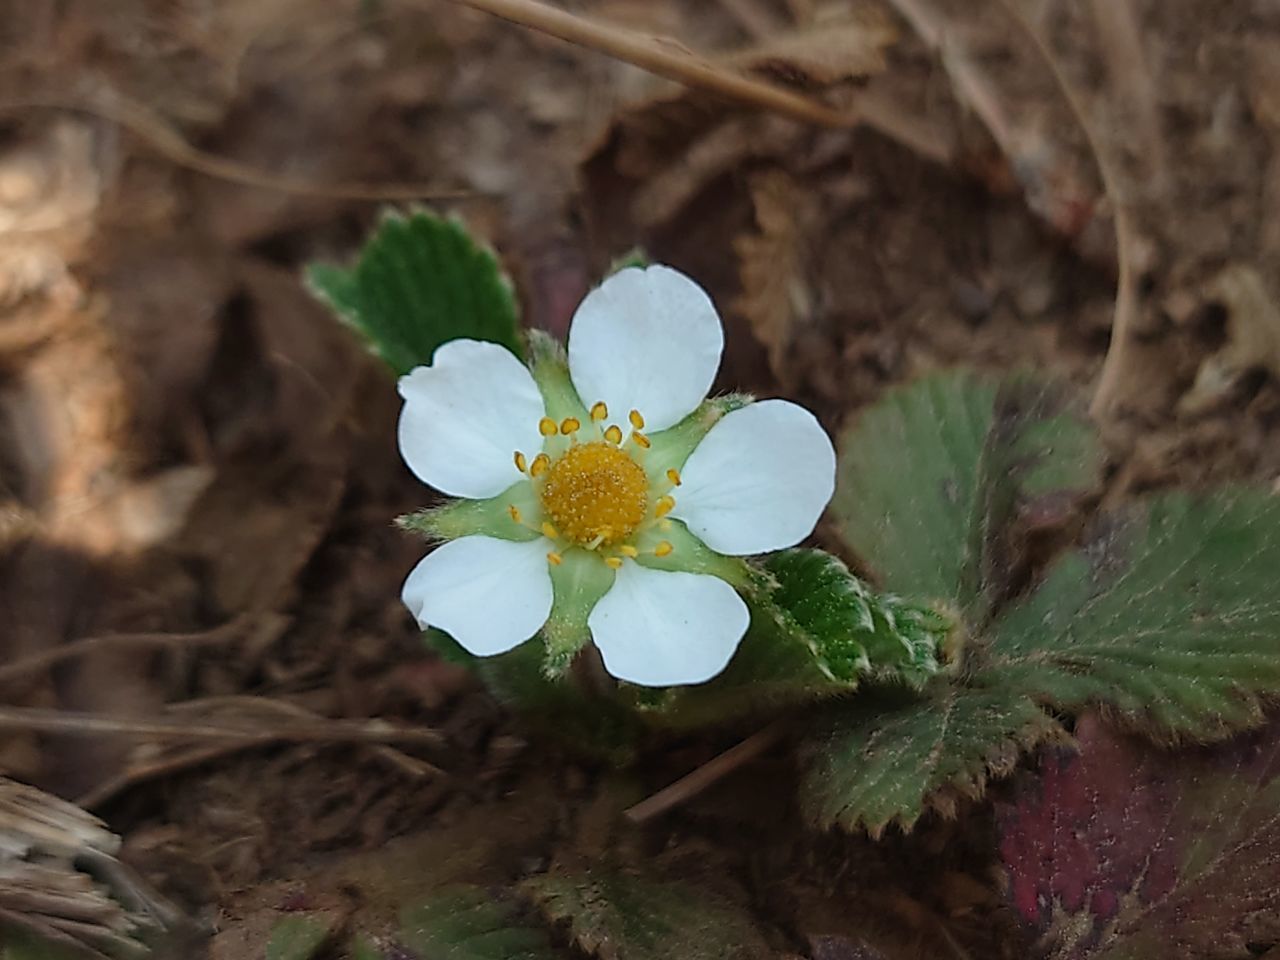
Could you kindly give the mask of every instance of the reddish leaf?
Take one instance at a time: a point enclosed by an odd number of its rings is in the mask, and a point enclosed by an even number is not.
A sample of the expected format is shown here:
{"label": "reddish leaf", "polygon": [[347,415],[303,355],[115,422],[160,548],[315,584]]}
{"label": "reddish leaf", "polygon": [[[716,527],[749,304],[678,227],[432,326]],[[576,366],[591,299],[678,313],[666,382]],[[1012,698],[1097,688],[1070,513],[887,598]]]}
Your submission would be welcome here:
{"label": "reddish leaf", "polygon": [[1077,728],[1080,751],[1077,756],[1050,755],[1042,762],[1041,781],[1001,815],[1001,854],[1009,875],[1009,892],[1016,910],[1039,934],[1043,954],[1057,958],[1134,958],[1166,956],[1228,958],[1253,956],[1248,947],[1280,940],[1280,722],[1221,747],[1165,752],[1111,732],[1092,716],[1085,716]]}

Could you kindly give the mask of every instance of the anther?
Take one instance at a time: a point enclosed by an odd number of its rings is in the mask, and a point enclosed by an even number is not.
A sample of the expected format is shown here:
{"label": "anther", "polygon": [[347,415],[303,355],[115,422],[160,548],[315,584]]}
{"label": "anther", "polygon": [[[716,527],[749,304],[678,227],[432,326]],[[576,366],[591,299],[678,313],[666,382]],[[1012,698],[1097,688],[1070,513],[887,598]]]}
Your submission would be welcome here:
{"label": "anther", "polygon": [[632,545],[628,544],[623,544],[618,547],[619,552],[630,558],[634,558],[638,557],[639,553],[638,549]]}
{"label": "anther", "polygon": [[541,525],[541,532],[548,538],[553,540],[558,539],[559,534],[554,526],[550,522],[544,521]]}
{"label": "anther", "polygon": [[519,451],[514,452],[514,462],[516,467],[521,473],[525,473],[527,469],[527,461],[525,455]]}
{"label": "anther", "polygon": [[547,470],[550,464],[550,459],[548,455],[544,453],[539,453],[530,464],[529,473],[532,477],[538,477]]}
{"label": "anther", "polygon": [[615,424],[608,427],[605,431],[604,436],[606,440],[615,445],[620,445],[622,441],[622,433],[620,428]]}
{"label": "anther", "polygon": [[546,558],[551,565],[558,566],[563,563],[563,558],[561,554],[555,551],[551,551],[547,553]]}
{"label": "anther", "polygon": [[611,556],[603,559],[606,565],[615,570],[620,569],[623,563],[621,557]]}
{"label": "anther", "polygon": [[557,425],[553,419],[544,416],[539,422],[539,431],[542,436],[547,437],[555,435],[558,429]]}
{"label": "anther", "polygon": [[522,523],[522,515],[518,508],[513,504],[508,506],[508,512],[511,518],[515,523],[520,524]]}
{"label": "anther", "polygon": [[660,519],[666,516],[675,507],[676,503],[675,499],[669,495],[665,495],[657,500],[655,507],[655,517]]}
{"label": "anther", "polygon": [[672,553],[674,549],[673,545],[668,541],[664,540],[657,544],[653,552],[656,557],[664,557]]}
{"label": "anther", "polygon": [[681,485],[681,477],[679,471],[674,468],[666,470],[666,476],[671,483],[676,486]]}
{"label": "anther", "polygon": [[645,420],[638,410],[632,409],[629,413],[629,420],[634,429],[639,430],[643,429],[645,425]]}
{"label": "anther", "polygon": [[651,442],[646,435],[645,435],[637,430],[632,432],[631,439],[639,446],[646,449],[650,448]]}
{"label": "anther", "polygon": [[591,408],[590,413],[591,419],[596,422],[602,421],[606,419],[608,415],[608,409],[606,404],[602,401],[597,401]]}
{"label": "anther", "polygon": [[581,425],[580,421],[576,418],[572,417],[565,417],[561,423],[559,428],[561,434],[568,435],[573,433],[580,429]]}

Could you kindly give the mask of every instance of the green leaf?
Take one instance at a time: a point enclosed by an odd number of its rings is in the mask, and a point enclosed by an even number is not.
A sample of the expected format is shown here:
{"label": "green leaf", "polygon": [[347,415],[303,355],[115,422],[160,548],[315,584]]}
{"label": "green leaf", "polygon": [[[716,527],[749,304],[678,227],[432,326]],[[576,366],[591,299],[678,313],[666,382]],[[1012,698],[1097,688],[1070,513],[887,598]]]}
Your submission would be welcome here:
{"label": "green leaf", "polygon": [[467,886],[456,886],[439,891],[428,900],[400,911],[401,938],[406,946],[417,955],[432,960],[556,960],[557,955],[552,949],[544,931],[520,921],[513,908],[484,890]]}
{"label": "green leaf", "polygon": [[860,701],[844,711],[813,748],[802,788],[807,810],[818,824],[877,830],[892,821],[907,827],[928,808],[951,813],[956,795],[979,796],[987,776],[1007,772],[1020,750],[1064,735],[1043,707],[1072,713],[1091,705],[1158,740],[1215,740],[1262,723],[1264,703],[1280,695],[1280,596],[1275,589],[1275,571],[1280,569],[1280,499],[1264,491],[1234,490],[1214,498],[1166,495],[1128,517],[1114,520],[1088,549],[1062,559],[1034,595],[1004,611],[991,628],[991,639],[977,644],[963,684],[943,685],[930,698],[890,712]]}
{"label": "green leaf", "polygon": [[752,624],[725,672],[708,683],[651,694],[637,694],[637,705],[650,712],[656,723],[680,727],[727,721],[743,713],[850,693],[868,678],[918,687],[939,670],[939,654],[952,623],[932,610],[889,596],[876,596],[836,558],[820,550],[796,549],[778,552],[766,559],[747,592]]}
{"label": "green leaf", "polygon": [[962,798],[979,799],[989,778],[1009,773],[1023,751],[1043,741],[1066,740],[1065,731],[1032,701],[1015,693],[945,686],[929,698],[895,706],[878,699],[862,699],[828,721],[811,746],[800,793],[809,819],[822,828],[865,829],[877,836],[891,823],[907,831],[927,809],[951,816]]}
{"label": "green leaf", "polygon": [[773,956],[746,909],[707,887],[602,869],[578,874],[547,875],[527,880],[523,888],[537,901],[549,919],[567,924],[572,939],[583,951],[602,960],[746,960]]}
{"label": "green leaf", "polygon": [[334,929],[333,917],[300,913],[287,916],[275,924],[265,951],[266,960],[309,960],[316,955],[329,939]]}
{"label": "green leaf", "polygon": [[385,217],[350,270],[316,263],[307,269],[307,285],[345,321],[361,334],[373,350],[399,375],[430,361],[437,347],[450,340],[466,337],[500,343],[521,356],[517,307],[511,287],[492,251],[478,243],[459,222],[422,211]]}
{"label": "green leaf", "polygon": [[1212,740],[1262,723],[1264,700],[1280,694],[1280,593],[1275,586],[1280,565],[1280,498],[1263,491],[1237,490],[1210,499],[1178,494],[1157,498],[1146,513],[1116,524],[1088,551],[1065,558],[1032,597],[1007,612],[995,628],[991,662],[980,677],[991,688],[1012,689],[1058,709],[1074,711],[1094,702],[1107,705],[1109,713],[1159,739]]}
{"label": "green leaf", "polygon": [[83,953],[62,947],[54,946],[24,931],[15,929],[0,924],[0,960],[81,960]]}
{"label": "green leaf", "polygon": [[837,489],[830,509],[847,541],[895,593],[956,605],[972,623],[981,623],[1004,591],[1004,538],[1017,508],[1029,499],[1064,491],[1080,493],[1095,484],[1100,448],[1090,426],[1068,412],[1061,392],[1026,379],[1014,379],[999,388],[965,373],[934,377],[891,392],[841,436]]}

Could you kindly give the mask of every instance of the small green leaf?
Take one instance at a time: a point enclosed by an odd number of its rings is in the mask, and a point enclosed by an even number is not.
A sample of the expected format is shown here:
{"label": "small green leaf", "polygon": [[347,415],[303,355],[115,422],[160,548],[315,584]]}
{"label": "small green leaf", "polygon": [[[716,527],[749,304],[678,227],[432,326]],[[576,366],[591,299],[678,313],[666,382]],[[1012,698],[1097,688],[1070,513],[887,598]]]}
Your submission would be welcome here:
{"label": "small green leaf", "polygon": [[330,938],[334,928],[333,919],[325,916],[299,913],[286,916],[275,924],[266,948],[266,960],[310,960]]}
{"label": "small green leaf", "polygon": [[602,960],[748,960],[773,956],[746,909],[707,887],[602,869],[578,874],[545,875],[528,880],[523,886],[552,921],[566,923],[572,939],[583,951]]}
{"label": "small green leaf", "polygon": [[877,836],[894,822],[907,831],[928,808],[953,816],[959,799],[980,799],[989,777],[1008,774],[1023,751],[1043,741],[1066,740],[1065,731],[1033,702],[1015,692],[970,689],[956,686],[942,688],[929,698],[895,706],[880,699],[861,699],[838,713],[815,738],[801,790],[808,817],[823,829],[836,825],[848,830],[865,829]]}
{"label": "small green leaf", "polygon": [[405,945],[418,956],[432,960],[556,960],[557,954],[553,951],[543,930],[521,922],[514,908],[482,889],[466,886],[445,888],[426,901],[402,910],[400,915],[401,937]]}
{"label": "small green leaf", "polygon": [[0,960],[81,960],[83,953],[62,947],[54,946],[24,931],[11,928],[5,925],[0,925]]}
{"label": "small green leaf", "polygon": [[1116,524],[1089,550],[1062,560],[1034,596],[1005,613],[995,628],[991,664],[979,675],[982,683],[995,689],[1012,689],[1059,709],[1073,711],[1092,703],[1105,703],[1111,714],[1159,739],[1212,740],[1263,722],[1263,701],[1280,695],[1280,595],[1275,584],[1280,565],[1280,498],[1263,491],[1235,490],[1210,499],[1179,494],[1158,497],[1144,514]]}
{"label": "small green leaf", "polygon": [[679,727],[724,721],[746,712],[847,694],[867,679],[904,683],[917,688],[939,671],[939,652],[952,625],[948,619],[933,611],[892,596],[876,596],[838,559],[817,549],[782,550],[766,559],[747,592],[751,610],[751,627],[725,672],[708,683],[646,696],[637,702],[660,723]]}
{"label": "small green leaf", "polygon": [[845,538],[894,593],[953,604],[981,624],[1002,592],[1002,538],[1017,507],[1024,499],[1062,491],[1083,492],[1095,482],[1100,447],[1089,425],[1066,411],[1062,393],[1026,379],[1013,379],[999,389],[966,373],[934,377],[891,392],[841,436],[837,490],[830,508]]}
{"label": "small green leaf", "polygon": [[416,366],[429,363],[437,347],[450,340],[465,337],[500,343],[521,356],[517,307],[511,287],[492,251],[478,243],[459,222],[418,210],[408,216],[388,215],[365,245],[354,267],[348,270],[318,263],[307,269],[308,286],[363,337],[397,374],[404,374]]}

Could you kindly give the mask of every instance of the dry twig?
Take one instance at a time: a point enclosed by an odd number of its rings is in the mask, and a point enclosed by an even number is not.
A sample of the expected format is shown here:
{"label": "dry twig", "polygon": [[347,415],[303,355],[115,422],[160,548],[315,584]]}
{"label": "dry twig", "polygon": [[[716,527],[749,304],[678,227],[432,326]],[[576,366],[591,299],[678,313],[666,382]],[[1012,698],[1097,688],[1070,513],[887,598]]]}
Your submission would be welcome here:
{"label": "dry twig", "polygon": [[245,630],[252,617],[243,615],[209,630],[187,633],[129,633],[107,634],[81,638],[59,646],[53,647],[0,666],[0,685],[56,665],[67,660],[87,655],[104,648],[163,647],[191,648],[232,642]]}
{"label": "dry twig", "polygon": [[1138,313],[1137,291],[1134,281],[1131,254],[1135,241],[1132,219],[1121,191],[1115,166],[1088,118],[1086,108],[1044,39],[1012,0],[999,0],[1007,12],[1031,40],[1039,55],[1050,70],[1093,154],[1104,189],[1113,211],[1117,247],[1118,275],[1115,307],[1110,344],[1090,407],[1090,413],[1098,419],[1113,411],[1120,399],[1121,385],[1131,372],[1133,346],[1131,332]]}
{"label": "dry twig", "polygon": [[535,0],[450,0],[572,43],[607,54],[655,74],[687,85],[758,106],[795,119],[828,127],[852,127],[858,122],[855,116],[837,111],[785,89],[725,68],[702,58],[671,39],[647,35],[587,19]]}
{"label": "dry twig", "polygon": [[428,184],[348,182],[329,185],[316,184],[265,171],[200,150],[190,144],[153,111],[142,104],[119,96],[96,93],[87,97],[63,96],[35,96],[0,100],[0,113],[38,109],[82,112],[116,123],[132,132],[162,156],[176,164],[214,178],[251,187],[291,194],[343,200],[394,201],[425,200],[461,200],[484,195],[471,190],[445,189]]}
{"label": "dry twig", "polygon": [[174,740],[205,740],[232,741],[257,745],[294,742],[347,743],[415,743],[435,746],[444,743],[442,735],[433,729],[396,727],[379,720],[361,721],[328,720],[292,722],[273,728],[260,725],[244,726],[148,719],[87,712],[67,712],[49,709],[5,706],[0,708],[0,729],[79,735],[121,735]]}
{"label": "dry twig", "polygon": [[648,798],[627,809],[624,814],[632,823],[641,824],[691,799],[745,764],[759,756],[781,740],[785,732],[784,721],[777,721],[749,737]]}

